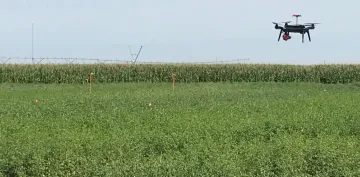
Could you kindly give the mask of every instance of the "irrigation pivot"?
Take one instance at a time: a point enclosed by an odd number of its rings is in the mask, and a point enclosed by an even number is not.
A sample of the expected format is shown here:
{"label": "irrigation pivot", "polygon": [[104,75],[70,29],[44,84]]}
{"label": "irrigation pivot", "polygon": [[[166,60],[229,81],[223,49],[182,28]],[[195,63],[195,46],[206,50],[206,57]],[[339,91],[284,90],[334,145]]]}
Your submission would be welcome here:
{"label": "irrigation pivot", "polygon": [[[143,47],[144,46],[141,46],[138,53],[132,53],[131,48],[131,46],[129,46],[129,51],[131,55],[132,59],[132,63],[134,64],[137,60]],[[136,56],[135,58],[133,57]]]}

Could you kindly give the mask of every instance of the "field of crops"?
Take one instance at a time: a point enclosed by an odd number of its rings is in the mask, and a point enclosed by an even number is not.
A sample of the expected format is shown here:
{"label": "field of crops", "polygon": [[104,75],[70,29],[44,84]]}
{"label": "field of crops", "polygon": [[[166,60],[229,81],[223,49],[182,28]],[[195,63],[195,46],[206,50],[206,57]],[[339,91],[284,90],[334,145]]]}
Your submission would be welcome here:
{"label": "field of crops", "polygon": [[360,65],[316,65],[312,66],[290,65],[243,64],[205,65],[192,65],[188,64],[178,65],[170,65],[160,64],[156,65],[144,64],[129,65],[123,64],[113,65],[105,64],[99,64],[79,65],[74,64],[70,65],[0,65],[0,83],[84,83],[92,71],[96,76],[93,80],[94,83],[108,83],[131,82],[150,82],[154,83],[163,82],[170,82],[172,78],[171,75],[174,71],[176,75],[176,81],[188,83],[199,82],[304,82],[327,83],[348,83],[360,81]]}
{"label": "field of crops", "polygon": [[[170,83],[135,83],[101,84],[110,80],[119,82],[129,76],[125,74],[125,66],[114,66],[107,69],[100,65],[81,69],[77,66],[68,67],[42,66],[38,69],[27,66],[17,73],[10,66],[2,67],[2,81],[23,82],[35,81],[49,83],[63,77],[62,82],[81,82],[84,74],[94,70],[97,82],[93,84],[90,94],[88,84],[32,84],[6,83],[0,84],[0,171],[3,176],[182,176],[360,176],[360,113],[359,109],[360,87],[356,84],[276,83],[177,83],[173,91]],[[248,66],[234,66],[222,71],[231,76],[223,77],[228,79],[239,76],[230,72],[247,73],[255,80],[274,77],[267,72],[278,72],[287,67],[278,66],[278,71],[267,69],[254,71]],[[143,71],[138,70],[137,73],[159,73],[155,76],[149,75],[150,80],[158,77],[160,81],[167,81],[173,68],[164,69],[144,67]],[[308,73],[333,72],[332,78],[344,78],[338,72],[344,71],[359,70],[357,66],[345,68],[333,66],[339,70],[329,69],[310,69]],[[183,68],[177,72],[182,81],[195,73],[204,76],[205,69],[192,70]],[[300,68],[294,66],[283,72],[293,73]],[[301,78],[311,78],[303,69]],[[219,70],[218,76],[226,76]],[[197,81],[194,76],[190,81]],[[241,67],[248,68],[245,72]],[[153,103],[150,108],[147,103]],[[288,80],[294,76],[289,75]]]}

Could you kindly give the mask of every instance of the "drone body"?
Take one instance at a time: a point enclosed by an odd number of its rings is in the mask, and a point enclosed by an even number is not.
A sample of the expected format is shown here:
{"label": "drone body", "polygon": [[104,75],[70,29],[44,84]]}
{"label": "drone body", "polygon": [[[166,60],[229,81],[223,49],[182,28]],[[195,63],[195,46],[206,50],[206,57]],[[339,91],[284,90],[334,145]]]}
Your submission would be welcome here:
{"label": "drone body", "polygon": [[278,39],[279,42],[282,33],[284,33],[283,36],[282,35],[284,41],[291,39],[290,33],[297,33],[302,34],[302,43],[304,43],[304,34],[307,33],[309,41],[311,42],[311,39],[309,30],[315,29],[315,24],[319,24],[317,23],[306,23],[302,25],[303,24],[298,24],[298,17],[301,17],[301,15],[293,15],[293,17],[296,17],[296,23],[295,25],[291,25],[287,24],[291,22],[292,21],[282,22],[286,24],[282,27],[283,26],[279,26],[279,23],[273,22],[274,25],[275,23],[275,29],[280,29],[280,33]]}

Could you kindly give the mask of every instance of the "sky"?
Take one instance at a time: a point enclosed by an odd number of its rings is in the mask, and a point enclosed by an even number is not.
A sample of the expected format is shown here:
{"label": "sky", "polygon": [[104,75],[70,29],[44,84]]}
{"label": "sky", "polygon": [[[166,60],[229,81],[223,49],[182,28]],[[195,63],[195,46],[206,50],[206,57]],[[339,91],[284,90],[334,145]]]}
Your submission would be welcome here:
{"label": "sky", "polygon": [[[360,63],[359,36],[358,31],[360,24],[356,23],[356,16],[360,1],[352,0],[335,1],[323,0],[307,0],[297,1],[275,0],[157,0],[0,0],[0,17],[2,24],[0,30],[0,56],[7,57],[31,57],[33,41],[33,57],[66,57],[93,58],[132,61],[128,46],[132,47],[135,54],[142,45],[143,47],[138,59],[139,62],[201,62],[224,61],[248,58],[247,63],[313,64],[332,63]],[[285,41],[277,41],[279,32],[271,22],[296,21],[292,14],[300,14],[299,23],[316,22],[320,23],[315,30],[310,31],[312,42],[305,37],[305,42],[301,44],[301,34],[291,34],[292,39]]]}

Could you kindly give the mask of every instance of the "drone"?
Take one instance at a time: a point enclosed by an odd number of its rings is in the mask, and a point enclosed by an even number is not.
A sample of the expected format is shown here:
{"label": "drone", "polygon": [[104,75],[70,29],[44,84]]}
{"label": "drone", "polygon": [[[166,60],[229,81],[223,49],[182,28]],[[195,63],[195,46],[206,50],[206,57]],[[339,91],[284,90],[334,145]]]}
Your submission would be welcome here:
{"label": "drone", "polygon": [[315,29],[315,24],[321,24],[319,23],[310,23],[298,24],[298,18],[302,16],[294,13],[293,17],[296,17],[296,24],[294,25],[290,25],[288,24],[292,21],[283,22],[281,22],[286,24],[282,27],[283,26],[279,26],[279,23],[273,22],[271,23],[275,24],[275,29],[280,29],[280,33],[278,39],[279,42],[282,33],[284,32],[283,36],[282,37],[284,41],[291,39],[290,33],[298,33],[302,34],[302,43],[304,43],[304,34],[307,33],[309,41],[310,43],[311,41],[311,39],[309,30]]}

